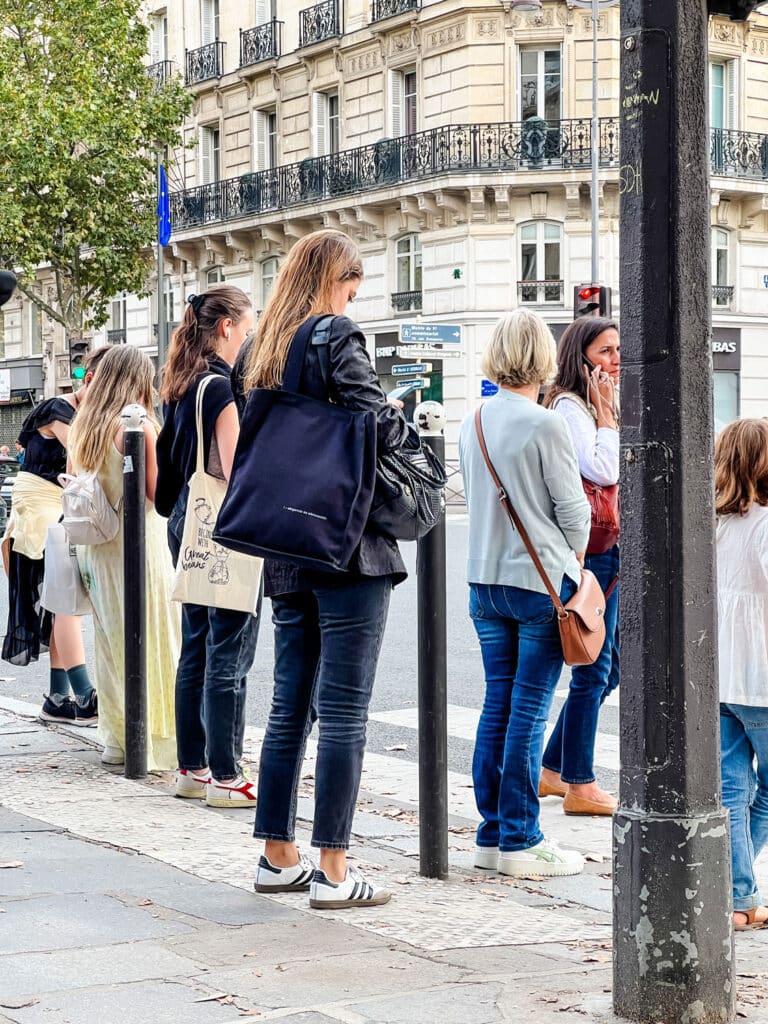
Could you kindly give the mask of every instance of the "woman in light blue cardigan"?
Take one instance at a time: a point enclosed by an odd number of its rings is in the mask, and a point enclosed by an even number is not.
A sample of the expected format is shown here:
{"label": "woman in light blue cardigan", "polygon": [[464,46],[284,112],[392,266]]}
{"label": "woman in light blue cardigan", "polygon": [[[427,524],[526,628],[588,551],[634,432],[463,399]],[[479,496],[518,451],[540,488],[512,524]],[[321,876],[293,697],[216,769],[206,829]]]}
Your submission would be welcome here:
{"label": "woman in light blue cardigan", "polygon": [[[470,614],[479,638],[486,679],[486,693],[478,729],[473,765],[476,800],[482,820],[477,837],[476,866],[514,876],[579,874],[585,862],[577,851],[564,850],[543,836],[539,822],[538,786],[545,729],[563,662],[557,619],[552,601],[518,533],[514,531],[501,505],[475,433],[474,414],[461,424],[460,459],[469,511],[469,556]],[[499,385],[499,392],[483,406],[482,422],[489,455],[547,573],[565,603],[576,592],[592,519],[567,424],[560,416],[537,405],[541,386],[555,375],[555,341],[540,316],[520,308],[497,323],[483,356],[483,373]]]}

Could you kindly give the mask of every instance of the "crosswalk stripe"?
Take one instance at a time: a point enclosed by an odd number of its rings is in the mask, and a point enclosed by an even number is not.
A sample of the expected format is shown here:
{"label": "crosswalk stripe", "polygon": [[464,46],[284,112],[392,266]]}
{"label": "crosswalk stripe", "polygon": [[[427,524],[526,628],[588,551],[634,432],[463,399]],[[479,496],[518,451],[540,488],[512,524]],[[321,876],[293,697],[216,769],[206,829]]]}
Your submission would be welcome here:
{"label": "crosswalk stripe", "polygon": [[[448,737],[474,742],[480,713],[479,709],[448,704]],[[595,765],[601,768],[615,771],[619,771],[619,744],[618,737],[598,732],[595,747]],[[412,729],[418,731],[418,710],[415,706],[388,711],[374,712],[369,714],[370,720],[391,726]],[[551,733],[553,726],[550,722],[547,728],[547,738]]]}

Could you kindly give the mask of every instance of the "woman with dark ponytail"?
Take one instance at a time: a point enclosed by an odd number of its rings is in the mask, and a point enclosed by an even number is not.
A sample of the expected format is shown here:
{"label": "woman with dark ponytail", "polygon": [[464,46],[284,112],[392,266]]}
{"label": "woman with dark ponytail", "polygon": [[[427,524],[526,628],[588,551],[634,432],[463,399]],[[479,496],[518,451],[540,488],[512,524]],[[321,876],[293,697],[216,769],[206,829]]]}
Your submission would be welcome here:
{"label": "woman with dark ponytail", "polygon": [[[197,454],[196,404],[199,386],[207,380],[202,400],[202,431],[206,472],[225,481],[230,477],[240,427],[230,381],[231,368],[242,345],[253,329],[253,311],[249,297],[238,287],[222,285],[190,297],[182,322],[173,335],[160,391],[164,406],[164,425],[157,443],[158,473],[156,508],[168,518],[168,539],[174,563],[178,560],[187,508],[189,481],[195,470]],[[210,806],[255,807],[256,787],[243,776],[241,766],[247,674],[253,661],[258,630],[258,617],[248,613],[186,603],[182,604],[182,649],[176,679],[176,730],[179,768],[175,794],[180,797],[205,799]]]}

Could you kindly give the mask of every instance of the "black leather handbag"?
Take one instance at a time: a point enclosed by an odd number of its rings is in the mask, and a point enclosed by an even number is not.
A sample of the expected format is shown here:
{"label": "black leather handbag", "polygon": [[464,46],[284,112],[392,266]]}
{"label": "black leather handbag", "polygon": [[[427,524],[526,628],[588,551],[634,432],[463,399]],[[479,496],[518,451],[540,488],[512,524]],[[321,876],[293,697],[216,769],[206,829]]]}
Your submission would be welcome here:
{"label": "black leather handbag", "polygon": [[411,428],[407,442],[399,450],[379,455],[377,459],[375,488],[369,521],[378,531],[396,540],[414,541],[422,538],[437,524],[444,508],[444,492],[447,476],[444,466],[429,446],[420,441],[415,429]]}

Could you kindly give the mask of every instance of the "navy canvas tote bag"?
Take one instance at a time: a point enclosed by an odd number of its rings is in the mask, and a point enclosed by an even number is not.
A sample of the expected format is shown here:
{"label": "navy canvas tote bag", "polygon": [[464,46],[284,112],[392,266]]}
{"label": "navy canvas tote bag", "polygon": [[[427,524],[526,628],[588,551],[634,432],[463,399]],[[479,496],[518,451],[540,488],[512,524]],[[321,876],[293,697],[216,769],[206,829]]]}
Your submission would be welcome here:
{"label": "navy canvas tote bag", "polygon": [[302,567],[330,571],[345,571],[365,529],[372,501],[376,469],[376,416],[374,410],[356,411],[300,393],[307,352],[320,317],[312,317],[303,324],[291,343],[281,390],[255,389],[248,395],[229,486],[216,523],[213,539],[222,546],[263,558],[273,558]]}

